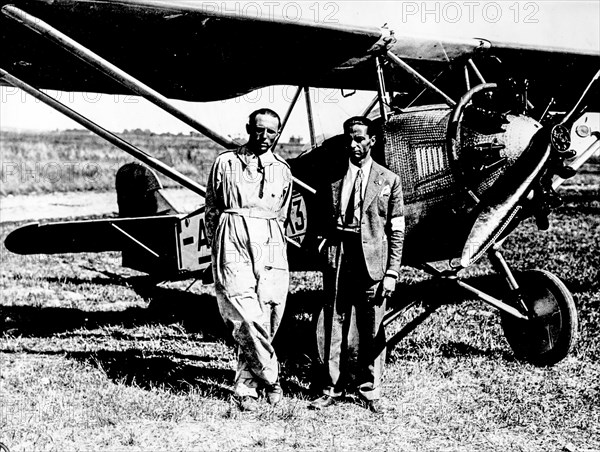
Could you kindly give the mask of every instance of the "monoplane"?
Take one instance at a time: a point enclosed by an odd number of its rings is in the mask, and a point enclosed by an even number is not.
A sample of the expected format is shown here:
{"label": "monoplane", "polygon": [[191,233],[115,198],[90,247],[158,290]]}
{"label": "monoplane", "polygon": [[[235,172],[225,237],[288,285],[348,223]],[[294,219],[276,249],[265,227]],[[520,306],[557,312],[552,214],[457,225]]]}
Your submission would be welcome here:
{"label": "monoplane", "polygon": [[[148,273],[157,280],[206,276],[211,259],[204,232],[203,207],[191,213],[179,213],[160,195],[160,184],[151,172],[158,171],[200,195],[206,194],[202,186],[44,93],[40,89],[141,95],[229,150],[238,145],[174,107],[170,99],[202,102],[232,98],[266,86],[291,85],[299,88],[282,122],[284,128],[299,97],[311,87],[373,91],[374,100],[359,113],[375,117],[382,134],[374,157],[401,176],[407,224],[403,263],[454,283],[501,311],[503,330],[516,356],[539,365],[555,364],[569,353],[577,339],[577,312],[571,293],[557,277],[541,269],[518,273],[511,271],[500,250],[506,238],[525,218],[534,217],[540,229],[548,228],[548,213],[560,202],[555,189],[600,148],[600,133],[582,119],[586,113],[599,111],[600,57],[598,51],[517,45],[480,39],[447,39],[405,36],[386,28],[315,23],[216,10],[191,1],[107,0],[2,1],[0,22],[0,83],[18,87],[139,159],[145,165],[129,164],[116,175],[120,218],[25,225],[12,232],[4,242],[11,252],[27,254],[122,250],[124,265]],[[313,148],[291,161],[295,190],[287,226],[292,269],[315,269],[315,258],[304,241],[310,222],[320,221],[313,202],[315,190],[335,172],[345,170],[340,136],[318,143],[313,132]],[[460,272],[486,255],[506,281],[507,289],[499,298],[462,280]],[[254,56],[266,53],[281,55],[276,68],[255,64]],[[388,314],[387,323],[398,317],[398,309]],[[306,114],[312,127],[311,108]]]}

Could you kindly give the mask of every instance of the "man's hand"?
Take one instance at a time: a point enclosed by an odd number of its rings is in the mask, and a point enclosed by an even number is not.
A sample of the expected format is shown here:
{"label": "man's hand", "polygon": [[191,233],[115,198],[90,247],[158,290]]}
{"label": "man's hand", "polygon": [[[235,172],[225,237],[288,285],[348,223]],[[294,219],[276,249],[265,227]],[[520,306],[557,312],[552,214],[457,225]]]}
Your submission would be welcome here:
{"label": "man's hand", "polygon": [[396,285],[396,279],[390,276],[385,276],[382,282],[381,294],[383,299],[389,298],[393,293],[395,289]]}

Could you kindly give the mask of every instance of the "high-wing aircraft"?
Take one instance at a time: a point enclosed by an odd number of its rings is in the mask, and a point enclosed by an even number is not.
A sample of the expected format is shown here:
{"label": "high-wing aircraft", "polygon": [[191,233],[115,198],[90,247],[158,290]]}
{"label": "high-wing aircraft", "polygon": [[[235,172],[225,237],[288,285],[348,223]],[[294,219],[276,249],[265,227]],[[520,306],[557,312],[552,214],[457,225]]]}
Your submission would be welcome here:
{"label": "high-wing aircraft", "polygon": [[[446,39],[403,36],[385,28],[310,23],[215,10],[192,1],[106,0],[0,1],[0,83],[17,86],[138,158],[145,166],[134,164],[122,168],[117,176],[120,218],[27,225],[12,231],[4,244],[16,254],[122,250],[124,264],[162,280],[207,275],[211,256],[205,239],[203,208],[191,213],[179,213],[160,195],[160,184],[151,170],[157,170],[203,196],[205,188],[38,90],[43,89],[141,95],[228,149],[237,145],[175,108],[169,98],[200,102],[230,98],[270,85],[294,85],[299,89],[282,123],[284,127],[297,100],[308,87],[374,91],[374,99],[361,113],[375,117],[382,134],[374,157],[402,177],[407,224],[403,263],[449,280],[500,310],[505,334],[517,357],[541,365],[554,364],[566,356],[576,341],[578,321],[573,297],[558,277],[541,270],[513,273],[500,253],[504,240],[525,218],[534,217],[540,229],[548,228],[548,213],[559,201],[554,190],[600,148],[600,132],[579,121],[587,112],[599,112],[600,52],[517,45],[479,39]],[[315,258],[304,239],[311,223],[320,221],[313,201],[315,190],[339,171],[345,171],[340,137],[330,138],[290,161],[296,187],[287,226],[291,269],[314,269]],[[460,277],[460,272],[486,255],[506,281],[507,289],[500,298],[470,285]],[[282,55],[275,68],[255,64],[254,55],[266,52]],[[391,322],[399,312],[391,312],[386,321]],[[448,261],[443,270],[436,263]]]}

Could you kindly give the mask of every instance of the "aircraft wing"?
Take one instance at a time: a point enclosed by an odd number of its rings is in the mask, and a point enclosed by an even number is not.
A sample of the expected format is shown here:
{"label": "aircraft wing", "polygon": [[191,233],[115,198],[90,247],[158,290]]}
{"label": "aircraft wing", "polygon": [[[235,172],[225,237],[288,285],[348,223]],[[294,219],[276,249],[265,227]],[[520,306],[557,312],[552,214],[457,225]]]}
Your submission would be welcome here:
{"label": "aircraft wing", "polygon": [[[598,53],[573,49],[556,49],[489,42],[483,39],[445,39],[397,35],[391,39],[389,30],[375,27],[360,27],[277,18],[270,14],[257,14],[256,10],[216,11],[217,4],[190,1],[107,0],[25,0],[9,2],[26,13],[44,21],[170,98],[192,101],[206,101],[230,98],[270,85],[290,85],[337,88],[376,90],[376,81],[372,74],[373,57],[388,48],[457,100],[464,91],[463,71],[449,71],[457,63],[476,58],[484,76],[498,73],[497,56],[504,64],[537,81],[541,89],[559,93],[559,100],[572,98],[573,92],[590,78],[599,59]],[[38,88],[61,90],[128,94],[122,86],[94,70],[74,56],[3,14],[0,18],[0,66]],[[395,71],[387,81],[389,89],[415,95],[423,89],[406,73]],[[432,100],[424,95],[419,103],[428,103]],[[0,6],[8,4],[8,0],[0,0]],[[266,61],[276,61],[276,67]]]}
{"label": "aircraft wing", "polygon": [[[379,28],[361,28],[288,21],[271,17],[253,17],[251,12],[214,12],[216,5],[190,1],[163,2],[136,0],[104,1],[59,0],[54,2],[38,1],[16,2],[16,6],[29,14],[46,22],[168,97],[192,101],[205,101],[229,98],[244,94],[258,88],[275,84],[296,84],[318,86],[321,74],[329,72],[355,58],[364,58],[383,35]],[[73,56],[7,17],[2,17],[0,35],[3,43],[0,66],[39,88],[109,93],[126,93],[121,86],[90,68]]]}

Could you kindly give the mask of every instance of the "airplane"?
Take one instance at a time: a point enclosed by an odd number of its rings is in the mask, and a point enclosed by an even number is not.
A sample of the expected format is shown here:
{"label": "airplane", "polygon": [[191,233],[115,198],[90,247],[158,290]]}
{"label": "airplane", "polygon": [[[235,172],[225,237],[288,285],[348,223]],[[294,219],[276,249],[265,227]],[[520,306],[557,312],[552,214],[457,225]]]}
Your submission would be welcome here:
{"label": "airplane", "polygon": [[[156,281],[195,277],[210,282],[210,250],[205,239],[203,206],[191,213],[178,213],[162,194],[155,170],[204,197],[205,188],[39,90],[43,89],[140,95],[229,150],[238,145],[173,106],[170,98],[198,102],[227,99],[277,84],[299,87],[281,124],[284,128],[299,97],[311,87],[373,91],[374,99],[361,113],[374,118],[381,131],[374,157],[401,177],[407,226],[402,264],[418,268],[461,288],[500,311],[504,333],[517,359],[539,365],[553,365],[567,356],[577,342],[578,318],[573,296],[563,282],[547,271],[513,272],[502,255],[502,244],[522,221],[532,216],[541,230],[548,228],[548,214],[560,201],[554,190],[600,149],[600,132],[582,120],[587,113],[599,111],[600,52],[535,45],[525,46],[476,38],[468,39],[406,36],[384,27],[370,27],[257,17],[237,11],[220,11],[189,1],[113,0],[2,0],[0,10],[0,84],[18,87],[140,160],[120,169],[117,175],[119,218],[24,225],[11,232],[4,243],[8,250],[19,254],[122,251],[123,265],[149,274]],[[291,270],[315,270],[316,258],[305,239],[311,223],[320,221],[313,197],[321,184],[345,169],[340,135],[317,143],[309,103],[307,113],[313,148],[289,161],[294,178],[294,193],[286,229]],[[471,285],[459,273],[486,256],[506,282],[506,289],[499,297]],[[275,69],[255,64],[253,55],[267,52],[283,55]],[[394,344],[418,324],[417,320],[387,343]],[[406,306],[388,312],[386,325],[395,320]]]}

